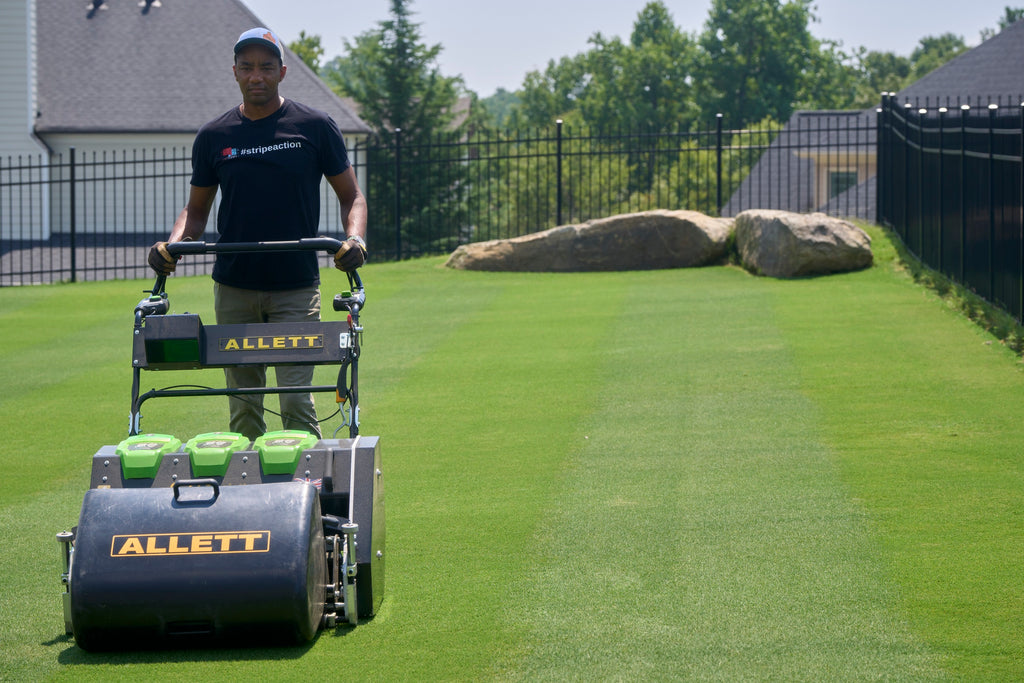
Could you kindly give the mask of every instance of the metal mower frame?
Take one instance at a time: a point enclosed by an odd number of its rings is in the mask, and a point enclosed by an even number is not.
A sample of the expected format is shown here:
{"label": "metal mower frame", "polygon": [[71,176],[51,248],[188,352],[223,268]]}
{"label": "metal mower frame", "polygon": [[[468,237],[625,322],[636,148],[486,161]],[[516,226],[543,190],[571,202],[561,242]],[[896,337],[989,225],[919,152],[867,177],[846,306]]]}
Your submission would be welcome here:
{"label": "metal mower frame", "polygon": [[[128,438],[116,446],[104,446],[93,456],[91,480],[76,528],[56,535],[61,551],[65,629],[84,650],[163,646],[211,640],[310,640],[317,630],[375,615],[384,590],[384,512],[379,437],[359,436],[358,367],[363,329],[359,319],[366,300],[363,282],[355,271],[348,273],[349,290],[334,296],[333,310],[346,313],[345,321],[204,325],[197,314],[172,314],[162,275],[134,309],[131,405]],[[151,398],[335,392],[348,439],[319,439],[311,433],[288,430],[269,432],[255,441],[227,432],[198,435],[184,443],[169,435],[142,434],[142,405]],[[239,365],[339,365],[336,384],[250,388],[171,388],[141,391],[142,373]],[[183,242],[168,244],[170,256],[267,251],[338,251],[342,241],[320,237],[286,242],[217,243]]]}

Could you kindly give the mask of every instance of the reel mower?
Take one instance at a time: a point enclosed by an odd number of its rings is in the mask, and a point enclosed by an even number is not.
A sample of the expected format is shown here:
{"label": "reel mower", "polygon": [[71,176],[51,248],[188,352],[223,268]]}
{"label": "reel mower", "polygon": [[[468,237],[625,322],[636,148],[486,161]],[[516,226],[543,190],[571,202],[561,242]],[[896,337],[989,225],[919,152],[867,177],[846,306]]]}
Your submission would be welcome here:
{"label": "reel mower", "polygon": [[[199,643],[301,643],[313,639],[319,631],[373,616],[381,604],[384,588],[384,505],[379,437],[359,435],[358,374],[365,290],[357,272],[349,273],[349,291],[334,296],[333,310],[346,315],[342,321],[205,325],[196,314],[171,314],[163,275],[134,310],[130,434],[118,444],[102,446],[93,456],[90,487],[84,497],[77,528],[56,534],[61,554],[65,630],[83,650],[98,650],[192,646]],[[142,432],[141,408],[153,398],[334,392],[348,437],[322,439],[309,432],[290,430],[268,432],[253,441],[237,433],[217,432],[186,436]],[[165,388],[139,392],[143,373],[249,365],[338,365],[335,385],[249,388]],[[232,243],[181,242],[167,245],[171,256],[208,253],[306,250],[336,252],[343,243],[329,237],[286,242]]]}

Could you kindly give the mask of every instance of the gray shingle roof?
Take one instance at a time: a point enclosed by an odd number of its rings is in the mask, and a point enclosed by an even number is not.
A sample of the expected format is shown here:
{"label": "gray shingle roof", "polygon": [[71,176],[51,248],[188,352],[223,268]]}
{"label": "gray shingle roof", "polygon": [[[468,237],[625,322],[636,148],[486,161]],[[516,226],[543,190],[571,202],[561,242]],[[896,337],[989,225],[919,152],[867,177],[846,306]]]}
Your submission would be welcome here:
{"label": "gray shingle roof", "polygon": [[970,104],[1009,103],[1018,104],[1024,91],[1024,21],[1018,21],[974,48],[962,54],[908,86],[898,93],[898,100],[924,106],[942,106],[952,104]]}
{"label": "gray shingle roof", "polygon": [[[106,0],[107,10],[88,11],[86,0],[40,0],[36,3],[37,23],[37,72],[38,108],[35,128],[38,133],[78,132],[99,133],[193,133],[204,123],[241,102],[241,96],[231,72],[234,42],[244,30],[265,24],[238,0],[162,0],[160,7],[141,8],[136,0]],[[281,95],[328,112],[345,133],[367,133],[371,130],[295,55],[285,48],[284,60],[289,69],[281,85]]]}

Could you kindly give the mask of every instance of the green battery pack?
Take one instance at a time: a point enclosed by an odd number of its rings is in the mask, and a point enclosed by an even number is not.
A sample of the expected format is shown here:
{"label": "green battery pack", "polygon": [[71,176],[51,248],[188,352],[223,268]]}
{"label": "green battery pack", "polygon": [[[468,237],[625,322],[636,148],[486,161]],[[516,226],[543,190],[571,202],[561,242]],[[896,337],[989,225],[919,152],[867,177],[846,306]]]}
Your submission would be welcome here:
{"label": "green battery pack", "polygon": [[192,475],[198,477],[215,476],[224,477],[232,456],[235,452],[247,449],[250,443],[248,438],[238,433],[230,432],[213,432],[196,435],[185,444],[185,451],[189,456],[192,468]]}
{"label": "green battery pack", "polygon": [[181,440],[171,435],[157,434],[142,434],[128,437],[114,449],[120,460],[123,477],[126,479],[155,478],[163,456],[167,454],[177,452],[182,446]]}
{"label": "green battery pack", "polygon": [[296,430],[283,430],[279,431],[268,432],[257,438],[254,442],[254,449],[258,452],[263,474],[293,474],[296,470],[299,458],[303,451],[314,446],[319,440],[315,435],[308,432]]}

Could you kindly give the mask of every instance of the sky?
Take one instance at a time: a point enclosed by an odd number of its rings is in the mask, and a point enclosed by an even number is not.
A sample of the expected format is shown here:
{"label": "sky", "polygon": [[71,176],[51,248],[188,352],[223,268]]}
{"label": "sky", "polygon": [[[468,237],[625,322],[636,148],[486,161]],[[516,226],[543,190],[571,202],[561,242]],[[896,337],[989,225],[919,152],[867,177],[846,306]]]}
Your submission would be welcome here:
{"label": "sky", "polygon": [[[461,75],[469,89],[486,98],[499,89],[518,90],[527,72],[544,69],[550,60],[587,51],[589,38],[596,33],[628,40],[637,16],[649,0],[450,0],[415,0],[409,5],[424,44],[444,46],[438,61],[442,73],[447,76]],[[970,47],[979,43],[982,28],[996,28],[1006,6],[1021,7],[1021,0],[815,0],[817,22],[811,24],[811,33],[820,39],[840,41],[847,50],[859,47],[909,56],[922,37],[953,33],[962,37]],[[254,14],[288,43],[298,39],[300,31],[320,36],[326,61],[344,54],[344,41],[376,28],[379,22],[388,19],[389,0],[242,0]],[[663,0],[677,25],[686,33],[700,33],[708,16],[711,0]]]}

